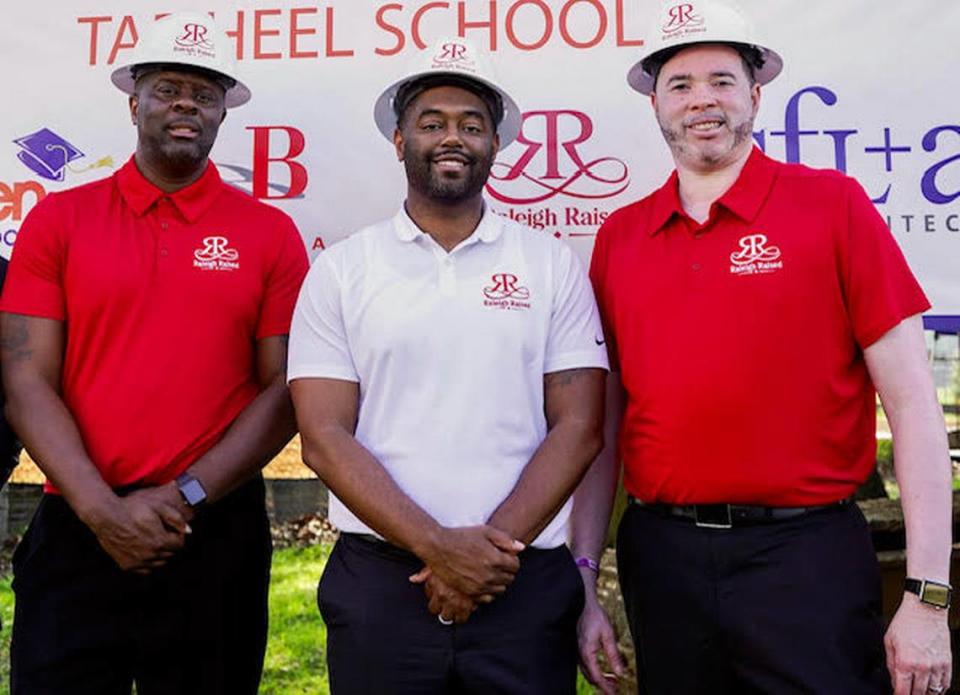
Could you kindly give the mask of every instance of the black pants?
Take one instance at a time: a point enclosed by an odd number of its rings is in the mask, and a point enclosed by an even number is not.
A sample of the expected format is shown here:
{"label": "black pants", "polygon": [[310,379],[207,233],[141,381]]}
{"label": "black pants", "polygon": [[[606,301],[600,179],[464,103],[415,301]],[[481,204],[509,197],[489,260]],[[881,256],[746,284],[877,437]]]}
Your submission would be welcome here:
{"label": "black pants", "polygon": [[789,520],[725,530],[697,528],[692,522],[662,516],[632,504],[621,522],[617,542],[618,569],[630,627],[635,641],[641,693],[681,695],[687,694],[806,693],[847,695],[889,693],[891,688],[884,661],[880,607],[880,576],[867,525],[856,504],[824,509]]}
{"label": "black pants", "polygon": [[327,628],[328,668],[332,695],[425,695],[447,693],[562,695],[575,693],[577,655],[576,623],[583,606],[583,585],[566,546],[549,550],[528,549],[521,554],[521,567],[512,585],[491,604],[483,605],[462,625],[444,626],[429,612],[422,586],[411,584],[407,578],[423,566],[414,556],[391,545],[344,533],[334,548],[318,588],[318,604]]}
{"label": "black pants", "polygon": [[135,680],[139,695],[252,695],[257,692],[266,642],[268,589],[271,546],[262,479],[257,478],[196,515],[185,546],[168,564],[146,576],[121,571],[60,496],[45,495],[13,559],[16,601],[11,652],[11,683],[13,695],[128,695]]}

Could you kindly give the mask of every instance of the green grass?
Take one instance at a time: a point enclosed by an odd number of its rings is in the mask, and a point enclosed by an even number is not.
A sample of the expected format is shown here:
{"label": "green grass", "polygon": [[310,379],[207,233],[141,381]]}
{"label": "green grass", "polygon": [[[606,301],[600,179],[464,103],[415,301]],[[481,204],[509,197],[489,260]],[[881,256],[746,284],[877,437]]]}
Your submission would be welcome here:
{"label": "green grass", "polygon": [[10,576],[0,576],[0,617],[3,627],[0,637],[0,693],[6,695],[9,690],[9,656],[10,628],[13,622],[13,608],[14,602]]}
{"label": "green grass", "polygon": [[316,604],[316,587],[331,548],[327,543],[301,549],[293,548],[276,551],[273,557],[270,593],[270,626],[264,670],[260,692],[269,695],[300,695],[304,693],[327,695],[329,691],[325,658],[326,632]]}
{"label": "green grass", "polygon": [[[326,631],[316,605],[316,586],[331,548],[327,543],[304,548],[292,548],[275,551],[273,558],[270,594],[270,628],[263,677],[260,692],[266,695],[329,695],[325,657]],[[0,695],[8,694],[9,668],[9,628],[12,624],[14,600],[9,577],[0,577],[0,616],[3,622],[3,631],[0,635]],[[580,676],[578,683],[577,695],[588,695],[594,691]]]}

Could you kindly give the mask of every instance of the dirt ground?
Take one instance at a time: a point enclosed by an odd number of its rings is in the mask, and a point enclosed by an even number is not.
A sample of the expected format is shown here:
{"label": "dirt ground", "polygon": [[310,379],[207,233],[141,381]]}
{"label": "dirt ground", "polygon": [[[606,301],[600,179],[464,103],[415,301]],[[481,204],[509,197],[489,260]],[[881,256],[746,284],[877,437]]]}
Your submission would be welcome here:
{"label": "dirt ground", "polygon": [[[300,439],[298,434],[273,460],[264,470],[265,477],[275,479],[306,479],[316,477],[314,473],[302,463],[301,458]],[[11,482],[18,483],[43,483],[43,475],[26,452],[22,453],[18,467],[14,471],[11,477]]]}

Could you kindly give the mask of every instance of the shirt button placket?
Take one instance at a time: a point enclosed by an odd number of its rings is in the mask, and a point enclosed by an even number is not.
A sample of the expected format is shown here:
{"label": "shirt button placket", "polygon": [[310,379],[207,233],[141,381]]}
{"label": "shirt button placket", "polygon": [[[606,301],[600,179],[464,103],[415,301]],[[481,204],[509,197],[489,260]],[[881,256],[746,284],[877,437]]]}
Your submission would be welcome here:
{"label": "shirt button placket", "polygon": [[704,253],[705,241],[705,236],[702,232],[694,235],[692,247],[692,251],[690,255],[688,268],[689,286],[693,291],[702,291],[705,287]]}
{"label": "shirt button placket", "polygon": [[440,294],[444,296],[454,296],[456,293],[456,272],[455,265],[451,256],[447,255],[440,259],[439,264],[439,280],[438,285]]}
{"label": "shirt button placket", "polygon": [[168,257],[169,253],[169,239],[168,237],[170,225],[169,219],[170,213],[170,203],[168,199],[162,198],[159,203],[157,209],[159,220],[159,225],[160,233],[158,239],[158,255],[160,259],[164,259]]}

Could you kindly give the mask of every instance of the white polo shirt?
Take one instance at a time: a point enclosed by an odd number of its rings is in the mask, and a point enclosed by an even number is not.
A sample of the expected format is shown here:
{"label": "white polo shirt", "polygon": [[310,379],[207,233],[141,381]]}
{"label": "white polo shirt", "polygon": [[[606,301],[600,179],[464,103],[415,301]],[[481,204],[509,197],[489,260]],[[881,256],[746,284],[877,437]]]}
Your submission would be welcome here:
{"label": "white polo shirt", "polygon": [[[394,218],[364,229],[322,252],[311,267],[297,301],[290,335],[288,379],[323,377],[359,382],[360,402],[355,438],[378,459],[402,490],[443,526],[484,524],[513,488],[526,465],[546,435],[543,375],[573,368],[608,368],[595,298],[583,268],[567,246],[551,236],[520,226],[487,210],[473,234],[448,253],[401,210]],[[532,545],[546,549],[565,543],[571,504],[569,500]],[[341,531],[373,533],[331,494],[329,518]]]}

